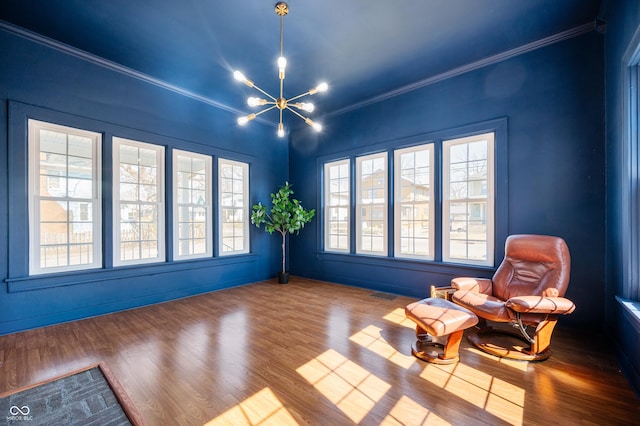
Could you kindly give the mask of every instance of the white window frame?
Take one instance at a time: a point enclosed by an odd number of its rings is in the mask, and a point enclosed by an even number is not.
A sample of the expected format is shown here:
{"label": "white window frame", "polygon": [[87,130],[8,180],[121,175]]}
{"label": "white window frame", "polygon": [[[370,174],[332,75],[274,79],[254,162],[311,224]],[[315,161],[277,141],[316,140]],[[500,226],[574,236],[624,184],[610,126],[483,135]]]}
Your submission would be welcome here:
{"label": "white window frame", "polygon": [[[443,261],[452,263],[491,266],[494,264],[494,257],[495,199],[495,155],[494,151],[495,139],[495,132],[489,132],[461,138],[445,140],[442,143],[442,183],[443,187],[442,196],[442,219],[441,223],[442,235],[442,255]],[[450,195],[451,178],[450,173],[451,167],[450,148],[457,145],[469,144],[485,140],[487,144],[487,158],[486,197],[468,197],[451,200]],[[483,236],[486,243],[485,260],[472,259],[468,254],[473,241],[469,236],[470,220],[468,216],[462,219],[460,226],[467,236],[467,258],[451,256],[451,231],[457,222],[455,218],[451,223],[451,204],[454,202],[467,205],[467,212],[472,204],[479,202],[486,203],[485,217],[486,221],[485,232]],[[467,183],[474,181],[467,176]]]}
{"label": "white window frame", "polygon": [[[172,151],[173,177],[173,256],[174,260],[183,260],[210,257],[213,255],[212,191],[211,192],[212,172],[212,156],[175,149]],[[188,187],[181,188],[180,171],[178,165],[180,160],[179,156],[192,160],[204,161],[204,187],[200,190],[204,199],[200,202],[194,202],[190,195],[190,201],[180,200],[180,189],[190,192],[197,189],[192,187],[190,179]],[[188,209],[192,212],[196,209],[204,209],[205,243],[205,250],[201,253],[193,253],[193,244],[194,238],[193,229],[188,230],[189,236],[186,238],[181,238],[180,232],[186,225],[190,228],[194,227],[195,222],[180,222],[180,209]],[[180,254],[181,243],[189,244],[188,254]]]}
{"label": "white window frame", "polygon": [[[394,151],[394,257],[424,260],[433,260],[435,251],[435,210],[434,187],[434,177],[435,173],[434,164],[434,143],[428,143]],[[406,154],[413,154],[425,151],[428,153],[428,189],[426,201],[412,200],[402,201],[403,188],[405,188],[403,174],[402,156]],[[415,230],[415,222],[425,222],[425,220],[417,220],[415,217],[417,211],[427,208],[428,220],[428,232],[426,237],[428,240],[427,254],[416,254],[416,236],[415,231],[410,235],[403,236],[402,232],[403,226],[403,210],[407,209],[411,209],[412,213],[409,222],[413,222]],[[409,240],[412,249],[408,251],[402,252],[402,243],[404,239]],[[415,164],[412,169],[414,176],[416,171]]]}
{"label": "white window frame", "polygon": [[[28,175],[29,183],[28,187],[29,243],[29,275],[35,275],[49,273],[91,269],[102,267],[102,221],[101,154],[102,134],[50,123],[28,119]],[[92,165],[92,189],[91,198],[77,198],[66,196],[44,195],[41,187],[40,162],[40,130],[47,130],[92,139],[91,161]],[[70,265],[70,246],[75,245],[71,241],[69,227],[67,225],[67,236],[66,243],[55,245],[67,247],[67,265],[50,267],[42,266],[41,252],[42,248],[41,233],[42,212],[40,208],[40,202],[46,200],[61,202],[79,202],[90,204],[92,209],[92,262],[81,264]],[[67,164],[67,174],[61,176],[66,184],[68,180],[68,162]],[[68,215],[65,223],[69,225],[71,221]],[[67,144],[67,153],[64,157],[69,158]]]}
{"label": "white window frame", "polygon": [[[388,156],[387,151],[368,155],[356,157],[356,253],[377,256],[388,256]],[[362,195],[363,190],[362,185],[362,162],[369,161],[376,159],[383,159],[384,169],[381,181],[382,187],[380,188],[384,196],[383,202],[364,202]],[[363,209],[372,206],[382,207],[382,218],[378,220],[382,225],[382,250],[372,250],[366,249],[363,245],[363,238],[371,234],[363,234],[363,220],[362,213]],[[377,181],[373,183],[375,170],[372,170],[372,185],[378,185]]]}
{"label": "white window frame", "polygon": [[[165,150],[163,146],[117,137],[113,137],[113,245],[113,262],[114,266],[118,266],[144,264],[164,262],[166,258],[165,251],[165,199],[164,195],[165,187]],[[157,210],[157,255],[153,257],[125,260],[121,259],[121,232],[120,209],[122,203],[124,203],[120,198],[120,146],[130,146],[142,149],[151,150],[156,152],[156,158],[157,176],[156,187],[157,201],[138,201],[138,206],[147,205],[153,205]],[[141,243],[144,240],[137,240]]]}
{"label": "white window frame", "polygon": [[[349,253],[351,246],[350,242],[351,234],[351,180],[350,159],[341,160],[325,163],[324,168],[324,188],[325,192],[324,207],[324,229],[325,235],[324,250],[330,252]],[[331,234],[331,224],[334,222],[341,223],[346,221],[346,235],[339,234]],[[332,192],[331,180],[336,180],[340,181],[346,179],[347,185],[346,192],[342,191]],[[332,213],[334,209],[346,209],[346,220],[332,220]],[[346,238],[346,247],[334,247],[331,241],[333,237]],[[346,166],[347,173],[344,177],[339,171]],[[334,178],[331,171],[338,169],[338,176]],[[335,199],[339,199],[338,203],[331,203]],[[340,197],[333,197],[331,196],[339,193]]]}
{"label": "white window frame", "polygon": [[624,76],[624,122],[623,131],[624,143],[622,149],[623,178],[621,196],[620,220],[626,230],[621,239],[622,243],[621,251],[622,255],[622,279],[621,292],[616,296],[619,301],[636,320],[640,322],[640,266],[639,254],[640,247],[640,135],[640,32],[636,31],[623,57],[623,61],[626,65]]}
{"label": "white window frame", "polygon": [[[218,251],[218,255],[223,256],[250,253],[249,211],[251,207],[249,204],[249,164],[244,162],[235,161],[222,158],[218,158]],[[242,168],[243,179],[242,186],[242,213],[241,218],[243,238],[242,241],[243,248],[236,250],[231,250],[225,249],[225,241],[224,228],[225,220],[224,209],[227,207],[238,208],[238,206],[229,206],[223,205],[223,199],[225,192],[223,182],[223,166],[226,165]],[[234,193],[232,188],[231,198],[233,198]]]}

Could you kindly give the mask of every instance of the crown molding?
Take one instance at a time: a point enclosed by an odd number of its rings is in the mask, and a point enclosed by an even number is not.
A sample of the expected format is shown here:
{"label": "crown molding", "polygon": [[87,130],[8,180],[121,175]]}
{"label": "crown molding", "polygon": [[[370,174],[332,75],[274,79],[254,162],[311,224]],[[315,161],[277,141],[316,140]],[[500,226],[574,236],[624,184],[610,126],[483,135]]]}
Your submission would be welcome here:
{"label": "crown molding", "polygon": [[[597,29],[594,21],[521,46],[453,69],[418,81],[339,109],[322,116],[326,118],[336,116],[422,88],[450,78],[464,74],[541,48],[591,32]],[[165,81],[82,50],[7,22],[0,19],[0,29],[4,30],[29,40],[65,53],[105,68],[162,88],[186,97],[241,116],[244,112],[210,98],[172,84]],[[258,118],[256,121],[264,122]]]}
{"label": "crown molding", "polygon": [[209,105],[236,114],[244,114],[236,109],[210,98],[185,89],[136,70],[87,52],[80,49],[31,31],[2,20],[0,20],[0,29],[50,48],[54,49],[80,59],[102,67],[156,86]]}
{"label": "crown molding", "polygon": [[596,30],[596,22],[594,21],[550,36],[521,46],[450,70],[415,82],[345,107],[331,112],[324,115],[324,117],[330,117],[342,114],[373,104],[440,82],[444,80],[470,72],[535,50],[591,32]]}

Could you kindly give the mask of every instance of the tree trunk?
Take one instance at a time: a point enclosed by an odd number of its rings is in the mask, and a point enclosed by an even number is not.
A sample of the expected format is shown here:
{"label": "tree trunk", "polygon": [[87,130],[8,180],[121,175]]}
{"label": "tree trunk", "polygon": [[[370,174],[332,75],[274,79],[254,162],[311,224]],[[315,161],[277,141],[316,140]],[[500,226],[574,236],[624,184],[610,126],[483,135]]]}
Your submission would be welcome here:
{"label": "tree trunk", "polygon": [[282,272],[283,274],[286,273],[286,245],[285,247],[286,239],[286,233],[281,233],[282,237]]}

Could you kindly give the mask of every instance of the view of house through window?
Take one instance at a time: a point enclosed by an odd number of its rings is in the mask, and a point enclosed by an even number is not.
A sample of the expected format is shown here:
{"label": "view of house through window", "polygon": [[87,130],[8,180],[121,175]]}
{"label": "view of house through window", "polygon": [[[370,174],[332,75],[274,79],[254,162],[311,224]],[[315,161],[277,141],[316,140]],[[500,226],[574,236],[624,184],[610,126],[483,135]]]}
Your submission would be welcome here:
{"label": "view of house through window", "polygon": [[249,253],[249,212],[248,183],[248,164],[219,158],[219,209],[220,231],[221,235],[219,253],[221,255],[244,253]]}
{"label": "view of house through window", "polygon": [[173,160],[174,212],[173,216],[174,224],[174,259],[183,259],[210,256],[212,255],[212,233],[211,190],[210,186],[211,178],[211,157],[184,151],[173,150]]}
{"label": "view of house through window", "polygon": [[[214,233],[217,237],[217,255],[243,254],[250,252],[249,231],[249,163],[219,158],[217,186],[213,179],[213,156],[171,147],[171,160],[165,164],[165,146],[113,136],[107,146],[112,152],[110,164],[102,163],[102,134],[28,118],[28,168],[25,178],[28,185],[28,236],[28,275],[166,262],[168,246],[172,251],[169,261],[214,257]],[[109,204],[113,214],[107,216],[108,223],[102,223],[103,202]],[[166,194],[170,194],[171,222],[166,224]],[[345,181],[339,185],[349,198],[348,161]],[[103,176],[111,176],[111,191],[103,192]],[[112,248],[112,257],[104,262],[103,245]],[[217,200],[217,232],[215,232],[213,202]],[[166,179],[166,167],[170,168],[170,179]],[[103,166],[111,169],[103,174]]]}
{"label": "view of house through window", "polygon": [[350,196],[350,164],[348,159],[325,164],[325,226],[325,250],[329,251],[348,252],[350,249],[350,211],[351,207]]}
{"label": "view of house through window", "polygon": [[357,172],[356,191],[357,197],[356,201],[357,219],[356,231],[357,243],[356,253],[380,255],[387,255],[387,153],[385,152],[356,158],[356,168]]}
{"label": "view of house through window", "polygon": [[395,256],[400,257],[434,259],[434,229],[433,225],[434,215],[433,192],[433,143],[395,151],[394,156],[395,180]]}
{"label": "view of house through window", "polygon": [[[351,159],[326,162],[324,166],[324,251],[350,253],[349,239],[351,227],[355,226],[356,238],[355,254],[388,256],[388,226],[393,225],[393,257],[421,260],[441,260],[445,262],[492,266],[494,261],[495,217],[495,170],[494,151],[495,131],[460,138],[436,140],[404,148],[362,156],[355,156],[356,175],[352,180],[349,175]],[[387,160],[387,154],[393,154],[393,191],[389,190],[390,179]],[[356,187],[355,208],[350,205],[349,189],[354,182]],[[392,194],[393,211],[390,212],[388,197]],[[436,161],[437,146],[441,152],[440,161]],[[354,221],[350,217],[350,211],[355,211]],[[437,181],[441,187],[441,191],[436,189]]]}
{"label": "view of house through window", "polygon": [[493,149],[494,137],[493,133],[443,141],[443,221],[442,225],[443,239],[443,261],[489,265],[493,265],[493,208],[494,204],[493,189]]}
{"label": "view of house through window", "polygon": [[164,241],[164,147],[120,138],[113,138],[114,176],[113,188],[114,200],[114,265],[165,261]]}
{"label": "view of house through window", "polygon": [[100,134],[29,119],[29,198],[30,274],[101,267],[102,262],[101,239],[101,189],[99,172],[101,140]]}

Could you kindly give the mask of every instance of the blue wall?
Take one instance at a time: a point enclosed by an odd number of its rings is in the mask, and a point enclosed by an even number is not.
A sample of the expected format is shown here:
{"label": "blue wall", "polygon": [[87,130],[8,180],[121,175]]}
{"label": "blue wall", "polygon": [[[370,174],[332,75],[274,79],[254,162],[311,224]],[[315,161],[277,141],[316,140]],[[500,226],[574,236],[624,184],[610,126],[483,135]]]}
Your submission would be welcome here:
{"label": "blue wall", "polygon": [[[623,271],[630,266],[623,263],[623,247],[625,236],[629,231],[629,227],[623,221],[623,190],[626,177],[623,165],[628,159],[623,156],[625,144],[624,127],[626,122],[624,112],[625,95],[623,91],[625,83],[623,78],[627,64],[623,64],[623,59],[635,33],[640,30],[640,4],[634,0],[610,2],[606,12],[607,30],[605,52],[606,74],[606,100],[607,108],[606,115],[607,129],[606,133],[607,153],[607,281],[607,297],[608,325],[617,344],[619,358],[623,369],[636,389],[640,394],[640,321],[632,316],[616,301],[615,296],[624,296]],[[635,258],[632,262],[640,262]]]}
{"label": "blue wall", "polygon": [[[286,180],[288,145],[274,137],[274,129],[261,124],[240,128],[236,127],[234,114],[85,59],[7,30],[0,30],[0,171],[0,280],[6,284],[0,289],[0,334],[116,311],[270,278],[279,270],[278,240],[251,226],[251,254],[238,256],[140,266],[26,278],[22,254],[26,252],[28,236],[25,228],[10,229],[10,224],[24,223],[26,195],[19,191],[9,191],[9,185],[23,180],[21,176],[8,176],[9,153],[24,148],[23,132],[9,126],[23,127],[27,117],[53,121],[64,120],[59,124],[76,125],[103,132],[106,140],[110,134],[164,144],[169,148],[185,149],[250,163],[250,203],[268,200],[271,191]],[[23,177],[28,164],[14,164],[11,168]],[[21,202],[9,204],[10,192],[17,193]],[[233,85],[231,76],[228,81],[211,82],[212,85]],[[111,223],[105,223],[105,234],[111,235]]]}
{"label": "blue wall", "polygon": [[[9,107],[71,117],[105,127],[108,132],[156,135],[168,146],[196,150],[218,156],[251,162],[251,203],[268,200],[268,195],[288,177],[304,207],[320,209],[320,186],[319,159],[338,158],[348,151],[365,153],[370,145],[398,146],[422,135],[500,119],[507,123],[507,146],[498,146],[507,163],[507,175],[502,177],[506,195],[504,218],[498,226],[497,257],[502,253],[503,236],[513,233],[545,233],[565,237],[572,253],[572,282],[567,295],[577,303],[578,311],[561,321],[587,327],[603,325],[605,288],[604,237],[604,98],[603,35],[594,32],[567,40],[325,120],[325,132],[319,135],[302,128],[291,133],[289,149],[274,137],[272,128],[260,125],[237,129],[233,114],[8,32],[0,30],[0,112],[7,120],[0,120],[0,163],[8,165],[8,137]],[[252,254],[228,259],[215,258],[187,263],[179,262],[20,281],[9,266],[9,250],[24,249],[27,240],[9,239],[9,217],[15,214],[8,205],[9,181],[6,166],[0,170],[0,277],[11,282],[0,293],[0,334],[157,302],[269,278],[279,269],[278,240],[252,227]],[[321,236],[318,217],[291,241],[291,273],[418,297],[426,296],[430,284],[445,285],[452,277],[462,275],[490,276],[493,270],[434,263],[319,254]],[[48,287],[19,292],[22,288]],[[231,80],[211,84],[233,84]]]}
{"label": "blue wall", "polygon": [[[574,314],[561,319],[561,324],[602,329],[604,317],[605,275],[605,230],[604,91],[603,36],[595,31],[567,40],[376,103],[348,113],[325,119],[323,134],[313,135],[303,128],[293,133],[290,142],[290,178],[297,195],[306,207],[322,209],[319,194],[321,162],[356,152],[367,153],[374,144],[393,148],[425,134],[506,118],[508,130],[507,142],[498,141],[498,155],[506,156],[507,174],[498,177],[506,187],[498,196],[498,205],[504,205],[504,216],[497,225],[496,257],[501,260],[505,235],[517,233],[534,233],[558,235],[567,241],[572,257],[571,282],[567,294],[578,306]],[[318,251],[321,246],[320,220],[316,220],[297,237],[291,238],[291,269],[294,274],[417,297],[427,297],[429,284],[447,285],[452,277],[463,275],[491,276],[493,269],[464,267],[433,262],[416,262],[351,255],[325,254]]]}

